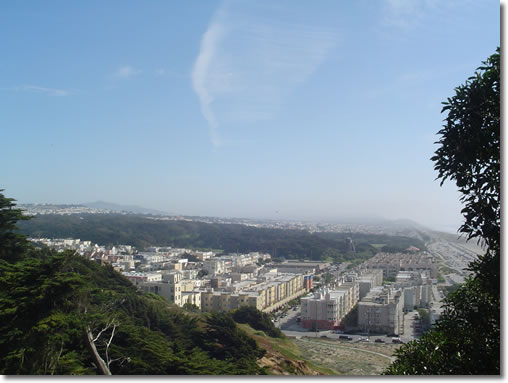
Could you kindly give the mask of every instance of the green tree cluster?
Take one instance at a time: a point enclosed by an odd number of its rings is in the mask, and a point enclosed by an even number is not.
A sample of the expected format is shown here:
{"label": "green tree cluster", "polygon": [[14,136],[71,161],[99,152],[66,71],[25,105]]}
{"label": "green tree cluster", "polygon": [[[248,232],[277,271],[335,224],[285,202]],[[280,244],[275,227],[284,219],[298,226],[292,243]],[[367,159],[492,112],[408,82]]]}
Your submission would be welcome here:
{"label": "green tree cluster", "polygon": [[233,311],[233,318],[237,323],[248,324],[254,329],[256,330],[265,332],[268,336],[276,338],[284,338],[285,336],[279,328],[275,327],[271,319],[270,315],[262,312],[251,306],[243,306]]}
{"label": "green tree cluster", "polygon": [[454,180],[462,195],[464,223],[458,230],[470,239],[476,239],[485,246],[486,253],[468,266],[473,275],[459,288],[447,296],[445,309],[439,321],[420,339],[402,346],[397,352],[397,359],[385,373],[413,375],[423,374],[436,375],[479,375],[500,374],[500,179],[500,48],[466,81],[456,89],[456,94],[444,103],[443,112],[448,112],[444,127],[440,131],[439,147],[432,158],[442,184],[447,179]]}

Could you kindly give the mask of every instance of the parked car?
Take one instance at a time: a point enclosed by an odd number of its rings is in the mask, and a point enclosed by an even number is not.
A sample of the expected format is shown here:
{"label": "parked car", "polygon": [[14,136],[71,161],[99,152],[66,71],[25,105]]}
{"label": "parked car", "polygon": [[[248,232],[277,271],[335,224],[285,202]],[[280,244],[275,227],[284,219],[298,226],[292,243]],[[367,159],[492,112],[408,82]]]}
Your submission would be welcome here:
{"label": "parked car", "polygon": [[343,340],[352,341],[353,339],[352,337],[345,335],[340,335],[339,338],[339,340]]}
{"label": "parked car", "polygon": [[374,341],[377,343],[384,343],[386,342],[382,339],[378,338]]}
{"label": "parked car", "polygon": [[401,339],[399,338],[394,338],[396,337],[392,338],[392,343],[397,344],[401,344],[403,343]]}

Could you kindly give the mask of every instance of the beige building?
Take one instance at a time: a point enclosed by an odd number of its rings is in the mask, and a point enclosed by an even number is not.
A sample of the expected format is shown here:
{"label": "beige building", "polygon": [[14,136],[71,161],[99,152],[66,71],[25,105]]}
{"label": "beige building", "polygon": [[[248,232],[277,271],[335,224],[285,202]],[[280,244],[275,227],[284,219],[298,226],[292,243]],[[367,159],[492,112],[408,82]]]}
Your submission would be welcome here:
{"label": "beige building", "polygon": [[369,333],[376,333],[399,334],[402,332],[403,320],[404,294],[402,290],[394,290],[389,287],[378,287],[371,290],[358,304],[358,327]]}
{"label": "beige building", "polygon": [[279,272],[296,273],[303,273],[301,274],[310,273],[321,272],[330,267],[332,263],[326,262],[304,261],[288,260],[281,263],[273,263],[265,266],[268,268],[276,268]]}
{"label": "beige building", "polygon": [[359,300],[366,296],[369,291],[374,288],[383,285],[383,269],[373,269],[366,273],[362,273],[362,275],[356,278],[356,281],[359,285]]}
{"label": "beige building", "polygon": [[346,313],[352,310],[359,300],[359,286],[358,282],[354,281],[355,282],[342,282],[339,286],[335,287],[333,291],[340,292],[344,292],[344,309]]}
{"label": "beige building", "polygon": [[405,253],[379,253],[363,263],[362,266],[367,269],[383,269],[384,277],[389,278],[395,278],[400,271],[415,271],[422,272],[427,271],[432,279],[436,277],[436,271],[432,256],[425,253],[413,253],[409,254]]}
{"label": "beige building", "polygon": [[233,309],[243,305],[251,305],[262,311],[267,312],[273,311],[290,301],[304,294],[305,290],[303,286],[303,275],[289,274],[265,274],[264,280],[245,280],[237,283],[226,291],[215,291],[211,289],[201,292],[202,311],[225,311]]}
{"label": "beige building", "polygon": [[326,289],[315,293],[312,296],[301,298],[301,319],[302,327],[310,329],[321,329],[330,330],[340,326],[340,322],[349,311],[346,307],[349,307],[349,293],[347,289],[327,291]]}
{"label": "beige building", "polygon": [[182,279],[182,274],[179,272],[171,272],[163,275],[163,279],[159,281],[147,282],[143,282],[138,285],[143,291],[156,294],[164,297],[170,301],[181,307],[186,303],[191,303],[201,308],[201,295],[199,292],[193,293],[196,286],[196,280]]}
{"label": "beige building", "polygon": [[155,273],[133,272],[123,272],[122,274],[130,280],[133,284],[137,286],[142,283],[147,282],[152,282],[161,281],[163,276],[159,273]]}
{"label": "beige building", "polygon": [[209,289],[205,291],[201,291],[201,309],[203,312],[226,311],[238,308],[245,305],[254,307],[261,311],[263,308],[263,298],[262,294],[243,292],[238,293],[221,291],[213,291],[213,289]]}
{"label": "beige building", "polygon": [[181,308],[182,307],[186,304],[192,304],[196,306],[200,309],[201,309],[201,292],[199,291],[191,291],[187,292],[183,292],[182,291],[180,300],[181,304]]}
{"label": "beige building", "polygon": [[355,307],[359,300],[359,283],[352,278],[350,282],[345,282],[341,281],[339,285],[332,290],[324,290],[316,293],[312,296],[301,299],[301,315],[302,327],[311,329],[315,328],[320,329],[332,329],[341,326],[341,322],[348,313]]}
{"label": "beige building", "polygon": [[208,275],[211,276],[222,274],[225,272],[225,264],[224,260],[219,259],[215,257],[215,258],[208,259],[204,261],[203,265],[203,269],[207,271]]}

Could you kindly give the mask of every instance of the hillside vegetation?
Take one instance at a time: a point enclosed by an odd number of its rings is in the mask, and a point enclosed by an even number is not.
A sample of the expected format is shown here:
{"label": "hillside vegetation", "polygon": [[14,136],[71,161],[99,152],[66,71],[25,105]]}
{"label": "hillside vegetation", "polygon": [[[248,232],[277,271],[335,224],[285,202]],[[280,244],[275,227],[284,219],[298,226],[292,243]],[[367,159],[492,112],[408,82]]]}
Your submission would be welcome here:
{"label": "hillside vegetation", "polygon": [[139,293],[129,281],[109,267],[100,266],[70,253],[56,254],[48,250],[34,250],[24,259],[13,264],[0,260],[0,281],[2,288],[0,295],[0,374],[187,374],[261,374],[265,372],[255,362],[264,355],[264,350],[258,347],[255,341],[239,328],[229,313],[220,313],[201,315],[183,311],[158,296]]}

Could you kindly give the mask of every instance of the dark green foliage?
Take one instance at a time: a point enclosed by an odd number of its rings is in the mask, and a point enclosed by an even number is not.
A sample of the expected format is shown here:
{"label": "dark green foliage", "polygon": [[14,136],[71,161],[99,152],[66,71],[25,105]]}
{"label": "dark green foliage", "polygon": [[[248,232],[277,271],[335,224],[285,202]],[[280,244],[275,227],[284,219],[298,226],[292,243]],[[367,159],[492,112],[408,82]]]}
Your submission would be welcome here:
{"label": "dark green foliage", "polygon": [[447,178],[455,181],[462,195],[461,200],[465,206],[462,212],[466,220],[459,230],[469,238],[475,238],[486,243],[486,254],[468,266],[474,275],[446,298],[446,309],[441,318],[419,341],[402,346],[397,352],[397,360],[387,369],[387,374],[420,374],[475,375],[500,374],[500,85],[500,58],[499,49],[466,83],[456,89],[456,95],[445,103],[443,111],[448,113],[445,126],[439,133],[442,137],[433,160],[442,184]]}
{"label": "dark green foliage", "polygon": [[[264,372],[257,366],[256,361],[265,352],[258,348],[254,340],[236,326],[229,314],[216,314],[207,318],[172,307],[167,301],[156,296],[139,293],[126,279],[108,267],[101,266],[69,253],[54,253],[39,258],[28,255],[22,261],[12,264],[3,261],[0,265],[0,281],[2,288],[0,295],[0,374],[84,374],[97,373],[86,343],[86,330],[89,326],[95,335],[109,323],[117,324],[111,345],[108,351],[111,362],[110,369],[113,374],[259,374]],[[112,328],[108,328],[96,345],[101,356],[105,359],[107,341],[112,334]]]}
{"label": "dark green foliage", "polygon": [[22,215],[22,211],[15,208],[14,199],[5,197],[2,193],[3,189],[0,189],[0,258],[9,262],[12,262],[21,259],[25,251],[29,246],[26,240],[26,237],[15,232],[17,229],[16,223],[21,220],[26,220],[30,218]]}
{"label": "dark green foliage", "polygon": [[243,306],[232,312],[234,321],[238,323],[249,324],[254,330],[262,331],[269,336],[277,338],[284,338],[285,336],[279,328],[275,327],[269,315],[258,310],[254,307],[250,306]]}
{"label": "dark green foliage", "polygon": [[418,311],[423,330],[425,331],[429,329],[431,326],[431,315],[429,311],[429,310],[422,308],[418,308],[417,311]]}
{"label": "dark green foliage", "polygon": [[445,102],[442,111],[448,113],[444,127],[438,133],[443,137],[437,142],[440,146],[432,157],[442,185],[447,179],[454,180],[461,194],[461,200],[465,206],[462,212],[466,220],[460,230],[470,238],[476,238],[484,240],[491,251],[499,250],[500,230],[500,85],[500,55],[498,49],[496,54],[492,55],[465,84],[456,88],[456,95]]}
{"label": "dark green foliage", "polygon": [[[217,359],[232,363],[234,361],[239,361],[243,368],[247,369],[249,374],[259,374],[263,371],[256,365],[255,360],[264,356],[265,350],[258,348],[255,340],[251,338],[237,326],[230,313],[211,313],[207,315],[207,335],[202,340],[201,347],[213,355]],[[239,374],[238,368],[231,366],[235,369],[230,374]]]}
{"label": "dark green foliage", "polygon": [[19,225],[22,232],[33,237],[65,238],[69,237],[85,239],[103,245],[116,245],[123,244],[135,246],[140,249],[150,246],[167,246],[191,248],[206,248],[221,249],[227,252],[248,252],[253,251],[268,252],[275,258],[280,257],[319,260],[329,258],[336,262],[352,261],[360,263],[376,254],[378,250],[370,244],[374,243],[385,243],[384,252],[404,251],[410,246],[415,246],[423,250],[426,248],[421,240],[407,237],[358,233],[354,235],[357,252],[350,252],[345,239],[352,234],[346,233],[311,233],[301,230],[289,230],[251,227],[237,224],[211,224],[199,222],[177,221],[160,221],[149,219],[144,216],[114,214],[104,215],[89,215],[76,216],[42,215]]}

